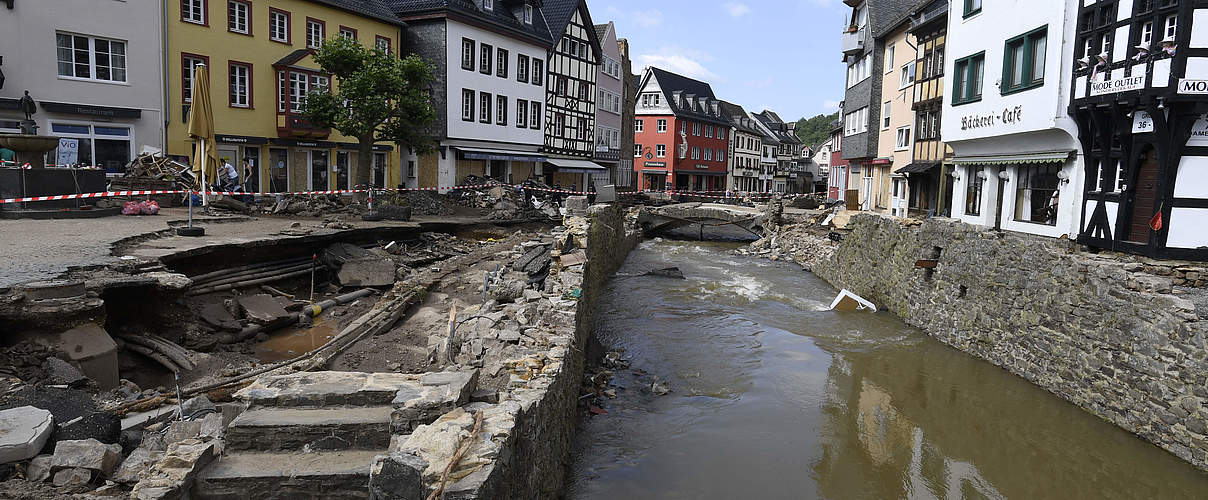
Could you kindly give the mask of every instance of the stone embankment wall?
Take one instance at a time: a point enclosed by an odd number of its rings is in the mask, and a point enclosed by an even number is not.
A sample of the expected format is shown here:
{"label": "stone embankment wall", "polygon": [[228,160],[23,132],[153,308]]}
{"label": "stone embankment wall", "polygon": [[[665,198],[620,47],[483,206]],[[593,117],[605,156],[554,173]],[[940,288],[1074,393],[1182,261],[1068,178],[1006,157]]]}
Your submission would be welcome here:
{"label": "stone embankment wall", "polygon": [[[949,345],[1000,366],[1097,415],[1156,444],[1203,470],[1208,468],[1208,310],[1186,298],[1199,297],[1198,290],[1179,289],[1183,294],[1172,294],[1173,279],[1196,280],[1199,276],[1160,272],[1167,264],[1082,253],[1072,242],[987,230],[947,220],[932,219],[918,225],[873,215],[855,216],[848,233],[833,256],[814,268],[815,273],[837,287],[848,288]],[[938,262],[933,269],[915,266],[919,260]]]}

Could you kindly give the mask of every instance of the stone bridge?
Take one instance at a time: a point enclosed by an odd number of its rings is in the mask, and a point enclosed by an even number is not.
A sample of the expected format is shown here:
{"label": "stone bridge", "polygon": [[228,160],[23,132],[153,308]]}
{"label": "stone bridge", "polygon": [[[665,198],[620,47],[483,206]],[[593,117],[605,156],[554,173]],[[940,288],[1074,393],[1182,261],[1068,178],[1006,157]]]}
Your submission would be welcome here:
{"label": "stone bridge", "polygon": [[657,207],[644,207],[639,211],[638,224],[647,235],[665,235],[679,238],[705,240],[736,240],[743,241],[759,239],[766,217],[763,211],[756,208],[710,203],[684,203]]}

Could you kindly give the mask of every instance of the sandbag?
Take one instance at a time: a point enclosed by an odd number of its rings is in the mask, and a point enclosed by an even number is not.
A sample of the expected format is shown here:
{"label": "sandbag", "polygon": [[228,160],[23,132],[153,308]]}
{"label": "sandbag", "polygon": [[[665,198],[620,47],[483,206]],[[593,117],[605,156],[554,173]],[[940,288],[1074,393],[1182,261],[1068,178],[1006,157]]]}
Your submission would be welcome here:
{"label": "sandbag", "polygon": [[140,211],[143,215],[156,215],[160,212],[160,207],[158,203],[154,200],[147,200],[139,203]]}
{"label": "sandbag", "polygon": [[141,215],[141,210],[140,203],[133,201],[128,201],[123,204],[121,211],[122,215]]}

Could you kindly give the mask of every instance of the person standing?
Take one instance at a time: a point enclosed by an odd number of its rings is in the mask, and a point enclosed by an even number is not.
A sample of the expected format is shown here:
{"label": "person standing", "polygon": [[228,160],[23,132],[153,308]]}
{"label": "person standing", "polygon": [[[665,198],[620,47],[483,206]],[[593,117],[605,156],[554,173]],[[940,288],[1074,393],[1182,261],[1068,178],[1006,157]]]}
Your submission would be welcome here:
{"label": "person standing", "polygon": [[239,177],[237,171],[230,163],[230,159],[225,157],[221,159],[223,163],[218,172],[218,186],[220,190],[229,192],[234,191],[238,184]]}

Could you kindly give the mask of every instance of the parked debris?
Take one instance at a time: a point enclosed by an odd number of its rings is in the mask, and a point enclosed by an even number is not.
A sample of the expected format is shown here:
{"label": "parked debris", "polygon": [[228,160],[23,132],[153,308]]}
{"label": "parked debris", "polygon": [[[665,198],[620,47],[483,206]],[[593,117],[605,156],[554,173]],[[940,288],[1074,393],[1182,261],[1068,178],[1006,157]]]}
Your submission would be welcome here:
{"label": "parked debris", "polygon": [[838,294],[830,306],[830,310],[845,312],[866,311],[873,312],[877,312],[875,305],[849,290],[843,289]]}

